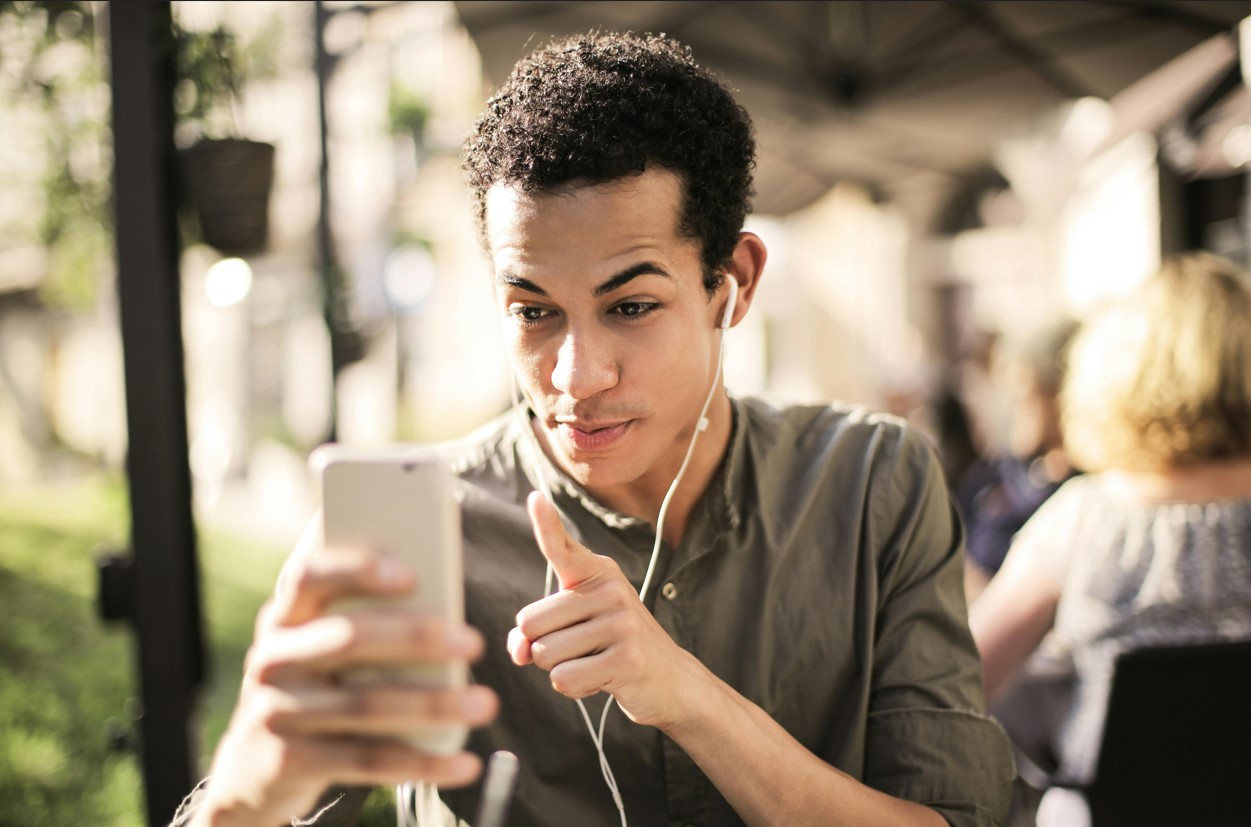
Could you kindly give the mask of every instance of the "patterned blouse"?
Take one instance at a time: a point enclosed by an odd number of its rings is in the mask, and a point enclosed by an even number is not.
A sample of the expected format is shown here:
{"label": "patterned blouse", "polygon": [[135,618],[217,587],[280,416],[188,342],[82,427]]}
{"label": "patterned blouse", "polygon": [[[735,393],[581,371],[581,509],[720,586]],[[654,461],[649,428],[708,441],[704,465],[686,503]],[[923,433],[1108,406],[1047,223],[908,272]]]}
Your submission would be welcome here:
{"label": "patterned blouse", "polygon": [[1111,489],[1105,476],[1096,474],[1072,479],[1048,500],[1017,536],[1011,554],[1028,556],[1031,570],[1050,574],[1061,591],[1054,627],[1041,652],[1064,661],[1074,670],[1076,681],[1072,706],[1054,739],[1060,778],[1086,782],[1094,772],[1115,659],[1121,652],[1146,646],[1251,639],[1251,499],[1229,499],[1202,503],[1133,501]]}

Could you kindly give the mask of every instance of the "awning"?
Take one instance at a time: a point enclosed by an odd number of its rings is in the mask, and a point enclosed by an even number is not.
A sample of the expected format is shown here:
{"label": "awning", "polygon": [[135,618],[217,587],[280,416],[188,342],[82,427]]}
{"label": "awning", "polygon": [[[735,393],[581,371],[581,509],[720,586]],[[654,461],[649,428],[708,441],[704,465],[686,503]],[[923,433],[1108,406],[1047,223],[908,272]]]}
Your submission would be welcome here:
{"label": "awning", "polygon": [[856,181],[905,208],[917,228],[926,229],[969,175],[985,174],[996,140],[1072,99],[1088,96],[1110,99],[1144,76],[1209,39],[1227,33],[1251,11],[1250,2],[958,2],[940,2],[456,2],[457,13],[481,50],[488,79],[499,84],[517,59],[552,36],[598,28],[669,33],[689,45],[698,60],[728,80],[756,121],[760,143],[756,208],[760,213],[785,214],[813,202],[838,181]]}

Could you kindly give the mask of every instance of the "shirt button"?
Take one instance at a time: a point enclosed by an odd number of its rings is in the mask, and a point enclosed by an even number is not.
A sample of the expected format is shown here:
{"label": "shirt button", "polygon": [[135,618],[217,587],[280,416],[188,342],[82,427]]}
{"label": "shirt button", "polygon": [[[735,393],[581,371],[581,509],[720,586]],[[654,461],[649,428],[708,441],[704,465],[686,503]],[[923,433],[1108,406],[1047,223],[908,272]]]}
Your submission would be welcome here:
{"label": "shirt button", "polygon": [[669,601],[673,601],[677,598],[678,592],[676,585],[672,582],[666,582],[661,589],[661,593],[664,598]]}

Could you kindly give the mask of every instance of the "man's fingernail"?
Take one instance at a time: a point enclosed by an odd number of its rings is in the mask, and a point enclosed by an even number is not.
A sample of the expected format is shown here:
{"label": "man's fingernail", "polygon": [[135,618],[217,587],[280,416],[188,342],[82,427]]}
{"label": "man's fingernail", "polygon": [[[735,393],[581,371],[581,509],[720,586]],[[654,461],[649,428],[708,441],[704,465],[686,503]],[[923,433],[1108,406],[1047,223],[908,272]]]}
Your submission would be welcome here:
{"label": "man's fingernail", "polygon": [[456,780],[475,778],[480,769],[480,764],[475,756],[462,752],[446,758],[446,770],[449,776]]}
{"label": "man's fingernail", "polygon": [[413,575],[410,569],[401,561],[391,558],[383,557],[376,566],[376,575],[379,582],[383,586],[396,588],[410,585],[413,581]]}
{"label": "man's fingernail", "polygon": [[450,628],[448,634],[449,646],[453,652],[467,654],[477,650],[479,642],[479,636],[472,628],[461,626]]}
{"label": "man's fingernail", "polygon": [[461,699],[460,704],[462,714],[468,719],[477,719],[487,714],[491,707],[491,699],[485,692],[475,691],[471,688]]}

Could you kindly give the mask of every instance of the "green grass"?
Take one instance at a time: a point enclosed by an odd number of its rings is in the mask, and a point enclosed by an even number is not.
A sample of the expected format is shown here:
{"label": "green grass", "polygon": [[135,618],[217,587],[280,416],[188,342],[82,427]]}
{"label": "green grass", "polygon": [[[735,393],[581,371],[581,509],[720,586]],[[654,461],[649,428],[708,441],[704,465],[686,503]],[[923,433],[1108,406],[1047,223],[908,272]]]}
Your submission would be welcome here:
{"label": "green grass", "polygon": [[[0,603],[6,620],[0,627],[0,825],[127,827],[144,824],[140,766],[134,754],[110,752],[105,734],[110,722],[123,723],[137,690],[133,636],[123,626],[105,626],[96,615],[96,576],[92,553],[99,544],[124,547],[130,524],[124,482],[114,477],[30,490],[0,489]],[[227,721],[235,698],[256,611],[269,592],[285,552],[242,537],[201,531],[199,551],[211,654],[210,679],[200,702],[201,773]],[[372,827],[394,824],[393,804],[388,794],[375,794],[360,824]]]}

